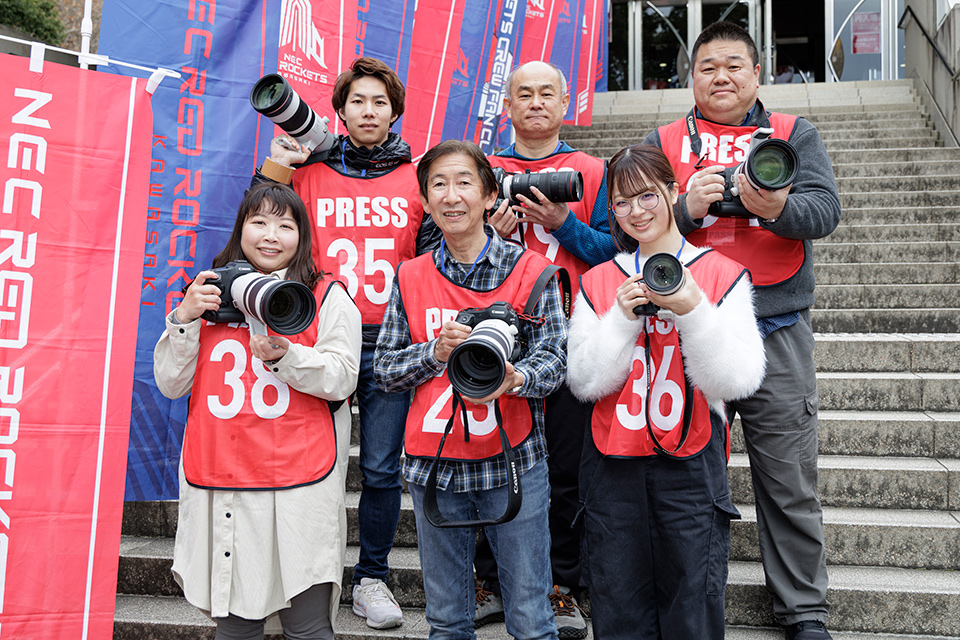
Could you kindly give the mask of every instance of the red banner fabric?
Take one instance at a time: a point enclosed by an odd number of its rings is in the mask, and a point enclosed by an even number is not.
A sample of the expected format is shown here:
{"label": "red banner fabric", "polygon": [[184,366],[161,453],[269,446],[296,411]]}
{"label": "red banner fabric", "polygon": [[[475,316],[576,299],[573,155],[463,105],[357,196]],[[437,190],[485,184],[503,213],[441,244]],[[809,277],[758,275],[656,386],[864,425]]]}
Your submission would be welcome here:
{"label": "red banner fabric", "polygon": [[0,638],[76,639],[112,637],[121,519],[145,230],[152,118],[144,81],[47,63],[30,67],[30,59],[0,54],[0,160],[2,207],[0,214]]}

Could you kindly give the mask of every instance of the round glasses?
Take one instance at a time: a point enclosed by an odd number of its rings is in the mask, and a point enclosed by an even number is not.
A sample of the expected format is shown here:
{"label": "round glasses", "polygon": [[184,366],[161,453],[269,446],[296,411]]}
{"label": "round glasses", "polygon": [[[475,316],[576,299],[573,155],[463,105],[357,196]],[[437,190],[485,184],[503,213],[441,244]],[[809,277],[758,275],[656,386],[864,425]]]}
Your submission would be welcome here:
{"label": "round glasses", "polygon": [[645,210],[650,210],[656,207],[659,203],[659,194],[652,192],[647,192],[633,199],[619,198],[613,201],[612,206],[614,214],[618,217],[627,217],[633,210],[634,204]]}

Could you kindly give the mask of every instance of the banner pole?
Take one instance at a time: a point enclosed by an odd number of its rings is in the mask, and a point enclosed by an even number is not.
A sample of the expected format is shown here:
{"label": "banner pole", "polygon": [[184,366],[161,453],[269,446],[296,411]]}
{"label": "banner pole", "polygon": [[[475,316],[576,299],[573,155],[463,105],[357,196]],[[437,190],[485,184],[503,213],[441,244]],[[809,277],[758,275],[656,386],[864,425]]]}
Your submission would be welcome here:
{"label": "banner pole", "polygon": [[93,30],[92,13],[92,0],[84,0],[84,11],[81,23],[81,56],[77,57],[80,63],[80,68],[84,69],[88,69],[88,61],[84,58],[90,54],[90,44]]}
{"label": "banner pole", "polygon": [[[94,64],[98,66],[108,66],[112,64],[125,67],[137,69],[142,71],[151,72],[150,82],[154,87],[165,77],[180,78],[181,74],[174,70],[162,67],[148,67],[116,60],[103,55],[80,52],[52,46],[36,41],[29,41],[2,34],[0,34],[0,39],[13,42],[31,47],[31,58],[39,57],[39,52],[47,50],[55,51],[69,55],[76,56],[82,68],[87,69],[89,64]],[[42,59],[33,61],[39,63],[42,68]],[[89,48],[89,41],[86,47]],[[35,70],[39,72],[40,68]]]}

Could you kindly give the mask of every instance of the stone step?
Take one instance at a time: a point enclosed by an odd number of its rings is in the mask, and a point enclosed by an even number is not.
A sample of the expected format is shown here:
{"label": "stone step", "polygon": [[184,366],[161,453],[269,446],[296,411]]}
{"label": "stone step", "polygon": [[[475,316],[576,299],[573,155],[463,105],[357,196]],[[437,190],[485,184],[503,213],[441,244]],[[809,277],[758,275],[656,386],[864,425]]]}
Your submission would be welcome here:
{"label": "stone step", "polygon": [[853,224],[842,219],[837,228],[828,237],[815,241],[819,244],[833,242],[869,242],[873,241],[886,242],[899,241],[910,242],[933,241],[960,241],[960,224],[953,222],[921,223],[892,225],[888,224]]}
{"label": "stone step", "polygon": [[[814,111],[808,110],[790,112],[809,120],[821,130],[836,129],[855,129],[859,127],[894,128],[901,129],[928,126],[929,119],[914,106],[907,106],[903,109],[872,112],[833,112],[822,109]],[[672,111],[669,115],[656,109],[620,114],[616,116],[594,114],[591,120],[591,126],[564,125],[561,129],[560,138],[565,139],[589,137],[592,133],[598,137],[604,132],[628,129],[641,132],[638,139],[643,138],[651,131],[659,126],[665,125],[687,114],[688,108],[683,111]]]}
{"label": "stone step", "polygon": [[960,309],[894,309],[879,311],[872,309],[825,309],[813,308],[811,312],[811,319],[814,330],[823,333],[893,333],[897,332],[912,333],[945,333],[960,332]]}
{"label": "stone step", "polygon": [[815,273],[817,284],[852,284],[857,283],[865,285],[897,283],[916,284],[920,283],[943,284],[956,283],[960,278],[960,268],[957,263],[861,263],[839,264],[815,264]]}
{"label": "stone step", "polygon": [[960,334],[877,334],[863,333],[847,334],[817,333],[815,337],[814,358],[818,371],[835,373],[842,372],[867,372],[960,373]]}
{"label": "stone step", "polygon": [[911,163],[919,161],[941,162],[946,165],[960,160],[960,148],[947,148],[938,146],[929,148],[910,148],[867,150],[850,150],[828,147],[827,151],[834,165],[865,164],[871,164],[883,162]]}
{"label": "stone step", "polygon": [[[114,640],[213,640],[215,633],[214,623],[182,598],[119,595],[116,601]],[[363,619],[353,614],[349,606],[342,605],[335,626],[337,640],[368,640],[375,638],[386,640],[424,640],[428,639],[429,627],[422,609],[404,609],[404,625],[393,629],[375,630],[367,627]],[[783,632],[780,628],[728,625],[725,634],[726,640],[782,640]],[[943,640],[944,636],[861,633],[838,631],[831,627],[831,633],[836,640]],[[477,637],[487,640],[506,640],[510,638],[503,623],[485,625]],[[588,639],[594,638],[588,621]],[[268,634],[266,638],[272,640],[282,636]]]}
{"label": "stone step", "polygon": [[863,309],[955,308],[960,307],[960,289],[952,284],[906,284],[902,283],[865,285],[858,284],[826,284],[816,287],[816,307],[823,309]]}
{"label": "stone step", "polygon": [[814,250],[817,264],[886,263],[901,263],[911,261],[922,263],[929,262],[960,262],[960,242],[950,241],[925,241],[923,242],[817,242]]}
{"label": "stone step", "polygon": [[960,192],[943,190],[938,191],[907,190],[903,191],[861,193],[840,193],[841,208],[856,207],[881,207],[885,208],[902,206],[907,207],[956,205],[960,196]]}
{"label": "stone step", "polygon": [[[868,567],[831,566],[828,597],[832,604],[831,628],[888,633],[958,634],[960,630],[960,572],[953,571]],[[202,637],[213,624],[197,611],[187,611],[189,605],[181,598],[162,598],[124,594],[117,597],[115,638],[171,638]],[[732,561],[730,565],[726,595],[727,623],[755,628],[759,626],[774,627],[770,597],[764,588],[762,568],[757,562]],[[422,609],[422,582],[416,550],[399,548],[390,554],[391,573],[387,582],[403,606]],[[427,633],[412,619],[396,631],[378,632],[377,637],[388,637],[384,633],[403,633],[399,637],[412,637],[404,627],[410,625],[410,631]],[[403,583],[416,584],[418,593],[409,593],[402,590]],[[142,635],[145,627],[152,628],[155,635]],[[349,596],[344,590],[343,605]]]}
{"label": "stone step", "polygon": [[817,378],[821,409],[828,411],[912,411],[955,412],[960,411],[960,373],[920,372],[817,372]]}
{"label": "stone step", "polygon": [[[945,511],[929,511],[823,507],[824,535],[828,566],[837,565],[956,571],[960,569],[960,556],[955,552],[960,546],[960,520],[958,514]],[[731,561],[760,562],[756,510],[754,504],[737,504],[743,519],[731,521]]]}
{"label": "stone step", "polygon": [[[837,178],[838,192],[846,196],[853,193],[876,193],[892,191],[948,191],[956,193],[960,188],[960,175],[943,173],[938,175],[924,176],[898,176],[892,175],[865,177]],[[943,169],[949,170],[948,166]]]}
{"label": "stone step", "polygon": [[915,224],[928,224],[943,223],[952,224],[960,222],[960,203],[947,204],[937,206],[923,205],[864,207],[843,207],[841,224],[864,225],[876,224],[881,225],[898,225],[909,226]]}
{"label": "stone step", "polygon": [[[937,137],[937,132],[931,128],[928,122],[915,113],[913,117],[895,121],[897,125],[891,125],[890,119],[851,121],[826,121],[815,123],[825,141],[862,138],[874,138],[878,139],[903,137],[907,134],[924,137]],[[666,123],[659,117],[649,117],[642,119],[614,122],[605,122],[587,127],[571,127],[561,132],[561,139],[578,148],[581,141],[602,140],[610,142],[614,138],[631,140],[635,142],[641,141],[654,129]]]}
{"label": "stone step", "polygon": [[882,162],[843,164],[834,164],[834,172],[837,179],[860,177],[884,177],[929,176],[942,175],[950,169],[943,161],[929,160],[917,160],[909,162]]}
{"label": "stone step", "polygon": [[[823,506],[858,508],[957,511],[960,507],[960,460],[950,459],[887,457],[830,456],[820,455],[818,460],[819,472],[818,492]],[[731,454],[728,469],[732,498],[736,504],[753,504],[754,498],[747,455],[742,453]]]}
{"label": "stone step", "polygon": [[[833,411],[821,410],[818,415],[818,447],[820,455],[872,457],[960,459],[960,413],[915,412],[899,411],[884,412],[872,411]],[[731,431],[731,452],[743,454],[746,450],[739,418],[735,418]]]}

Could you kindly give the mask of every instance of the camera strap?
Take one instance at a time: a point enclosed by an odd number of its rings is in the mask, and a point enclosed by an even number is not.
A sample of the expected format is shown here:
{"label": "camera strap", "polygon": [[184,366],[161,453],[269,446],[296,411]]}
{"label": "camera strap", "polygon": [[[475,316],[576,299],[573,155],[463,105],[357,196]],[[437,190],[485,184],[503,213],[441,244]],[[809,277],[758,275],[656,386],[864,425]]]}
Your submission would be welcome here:
{"label": "camera strap", "polygon": [[[698,159],[694,169],[698,171],[703,168],[703,163],[706,158],[706,154],[701,156],[702,144],[696,123],[696,107],[693,107],[685,118],[685,122],[689,137],[692,152]],[[758,121],[758,127],[771,128],[767,112],[761,101],[757,99],[755,106],[760,108],[760,115]]]}
{"label": "camera strap", "polygon": [[684,404],[682,420],[682,427],[680,439],[676,447],[672,451],[664,448],[651,427],[650,414],[650,409],[652,382],[650,355],[650,339],[649,334],[644,328],[644,346],[645,350],[647,383],[645,409],[645,418],[646,428],[656,453],[669,458],[680,458],[677,454],[682,448],[688,436],[692,419],[693,397],[693,388],[685,374]]}
{"label": "camera strap", "polygon": [[557,273],[559,286],[560,285],[563,310],[565,317],[569,320],[570,314],[572,293],[570,276],[566,269],[557,265],[548,265],[535,282],[527,301],[523,311],[524,316],[531,317],[542,293],[550,279]]}
{"label": "camera strap", "polygon": [[[445,428],[425,486],[423,507],[425,516],[430,524],[439,528],[474,527],[501,524],[514,519],[519,511],[522,501],[522,490],[514,452],[504,428],[502,415],[498,401],[494,400],[494,408],[507,477],[508,501],[504,512],[498,519],[450,521],[443,516],[437,503],[437,476],[444,444],[448,435],[451,433],[458,407],[462,413],[462,423],[464,427],[464,440],[469,441],[469,427],[466,405],[461,395],[456,389],[452,389],[452,412]],[[571,288],[569,275],[565,268],[551,264],[544,269],[535,281],[521,315],[526,321],[536,321],[532,315],[541,295],[551,278],[556,274],[560,285],[564,316],[569,319],[571,299]]]}
{"label": "camera strap", "polygon": [[459,392],[453,389],[453,411],[444,431],[440,444],[425,485],[423,509],[428,522],[435,527],[442,528],[475,527],[502,524],[515,518],[520,509],[522,501],[521,483],[513,450],[503,426],[502,416],[498,401],[493,401],[497,425],[503,451],[507,478],[507,504],[504,512],[498,519],[474,520],[460,520],[450,521],[441,514],[437,501],[437,475],[444,442],[452,430],[458,406],[462,409],[462,417],[465,433],[469,433],[466,406]]}

